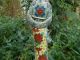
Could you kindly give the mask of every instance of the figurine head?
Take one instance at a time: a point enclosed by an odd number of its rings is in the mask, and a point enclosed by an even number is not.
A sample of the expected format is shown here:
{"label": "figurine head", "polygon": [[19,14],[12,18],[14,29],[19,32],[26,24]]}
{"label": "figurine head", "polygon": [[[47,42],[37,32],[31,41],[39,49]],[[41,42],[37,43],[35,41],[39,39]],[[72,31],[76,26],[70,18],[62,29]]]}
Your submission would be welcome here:
{"label": "figurine head", "polygon": [[28,15],[29,13],[30,15],[29,14],[30,18],[33,18],[28,21],[32,20],[32,22],[31,22],[34,27],[39,27],[40,28],[46,26],[48,26],[48,23],[49,25],[52,19],[52,8],[48,0],[33,0],[33,1],[28,11]]}

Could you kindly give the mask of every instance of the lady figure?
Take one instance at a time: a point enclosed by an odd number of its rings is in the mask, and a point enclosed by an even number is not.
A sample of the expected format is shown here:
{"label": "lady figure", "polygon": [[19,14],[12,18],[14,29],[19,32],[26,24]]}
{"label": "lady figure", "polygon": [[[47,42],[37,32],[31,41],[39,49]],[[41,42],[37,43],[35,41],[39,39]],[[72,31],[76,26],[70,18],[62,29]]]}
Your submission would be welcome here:
{"label": "lady figure", "polygon": [[48,56],[46,55],[48,55],[47,51],[48,53],[47,49],[49,48],[47,48],[48,44],[47,44],[50,39],[48,33],[48,29],[47,28],[50,23],[51,23],[52,19],[52,8],[48,0],[33,0],[33,1],[28,11],[27,16],[28,20],[27,18],[28,21],[30,25],[31,23],[33,35],[35,42],[34,46],[35,52],[35,60],[48,60]]}

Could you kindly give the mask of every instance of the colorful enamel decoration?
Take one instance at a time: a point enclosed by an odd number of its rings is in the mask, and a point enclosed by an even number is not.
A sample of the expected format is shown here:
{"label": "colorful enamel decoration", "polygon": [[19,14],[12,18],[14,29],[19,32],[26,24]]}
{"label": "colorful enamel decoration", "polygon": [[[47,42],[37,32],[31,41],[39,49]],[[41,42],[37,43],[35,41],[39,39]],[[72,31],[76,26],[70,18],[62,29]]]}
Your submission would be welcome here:
{"label": "colorful enamel decoration", "polygon": [[28,19],[27,19],[29,23],[30,25],[31,23],[32,28],[33,36],[35,44],[34,43],[35,56],[35,60],[48,60],[48,41],[51,40],[49,36],[48,29],[47,28],[50,23],[51,23],[52,19],[52,8],[48,0],[33,0],[33,1],[28,11],[27,16]]}
{"label": "colorful enamel decoration", "polygon": [[48,56],[46,55],[48,55],[48,51],[46,50],[48,50],[47,45],[48,45],[46,39],[46,30],[48,29],[44,28],[40,29],[36,28],[34,28],[32,29],[35,43],[34,45],[35,53],[35,60],[48,60]]}

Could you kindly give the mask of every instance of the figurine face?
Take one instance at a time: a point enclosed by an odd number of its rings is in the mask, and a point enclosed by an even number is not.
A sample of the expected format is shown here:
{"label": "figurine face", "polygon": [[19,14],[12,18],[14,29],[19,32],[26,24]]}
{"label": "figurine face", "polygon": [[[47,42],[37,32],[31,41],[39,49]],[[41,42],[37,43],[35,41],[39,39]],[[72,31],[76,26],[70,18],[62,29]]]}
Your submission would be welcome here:
{"label": "figurine face", "polygon": [[[32,26],[41,28],[44,27],[48,26],[52,20],[52,8],[48,0],[33,0],[33,1],[28,11],[28,16],[30,20],[27,20],[32,24]],[[30,19],[30,18],[31,18],[32,19]]]}

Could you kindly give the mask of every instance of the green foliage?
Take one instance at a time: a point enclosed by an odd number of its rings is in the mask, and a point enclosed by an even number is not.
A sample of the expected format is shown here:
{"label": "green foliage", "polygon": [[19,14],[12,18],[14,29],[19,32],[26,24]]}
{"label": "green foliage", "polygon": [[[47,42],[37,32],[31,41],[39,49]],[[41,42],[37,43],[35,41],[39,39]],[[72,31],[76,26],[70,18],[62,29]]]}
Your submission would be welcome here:
{"label": "green foliage", "polygon": [[[67,21],[66,19],[60,20],[62,19],[58,19],[58,16],[56,19],[56,16],[55,16],[51,25],[50,28],[52,30],[51,35],[53,39],[54,43],[53,41],[53,46],[49,49],[50,57],[55,59],[56,60],[79,60],[80,58],[80,46],[79,48],[80,44],[79,45],[80,41],[80,21],[77,17],[75,13],[71,12],[68,12],[66,13],[67,17]],[[51,60],[53,60],[52,58]]]}
{"label": "green foliage", "polygon": [[8,17],[0,17],[0,60],[20,60],[18,59],[23,60],[28,60],[26,59],[32,60],[32,59],[34,55],[32,54],[34,54],[33,50],[34,52],[33,47],[33,42],[32,38],[33,40],[31,33],[29,32],[31,32],[28,27],[28,25],[23,22],[22,19],[18,19],[17,17],[17,19]]}
{"label": "green foliage", "polygon": [[[80,41],[80,37],[79,39],[80,35],[80,30],[79,32],[80,28],[80,21],[76,14],[76,12],[74,12],[74,4],[71,2],[70,1],[68,2],[65,0],[51,0],[52,5],[53,9],[53,19],[52,23],[49,28],[51,29],[49,30],[52,30],[51,34],[53,41],[53,45],[49,50],[49,54],[50,60],[54,60],[52,59],[57,60],[80,60],[80,46],[79,48],[80,44],[79,45]],[[70,4],[71,3],[73,4]]]}
{"label": "green foliage", "polygon": [[[48,53],[49,57],[49,60],[80,60],[80,20],[77,16],[74,10],[75,6],[76,6],[80,3],[76,1],[78,1],[79,0],[74,0],[78,3],[75,3],[71,0],[50,0],[51,5],[52,3],[53,15],[53,19],[51,25],[50,24],[49,28],[51,31],[51,33],[50,34],[53,41],[53,42],[49,44],[49,55]],[[22,18],[16,18],[6,17],[2,16],[4,17],[0,17],[0,60],[33,60],[34,58],[34,41],[32,35],[31,29],[29,27],[28,23],[24,22]],[[30,0],[28,2],[30,5]],[[28,4],[28,6],[26,5],[28,8],[29,6]]]}

